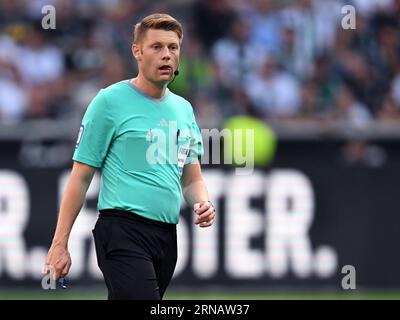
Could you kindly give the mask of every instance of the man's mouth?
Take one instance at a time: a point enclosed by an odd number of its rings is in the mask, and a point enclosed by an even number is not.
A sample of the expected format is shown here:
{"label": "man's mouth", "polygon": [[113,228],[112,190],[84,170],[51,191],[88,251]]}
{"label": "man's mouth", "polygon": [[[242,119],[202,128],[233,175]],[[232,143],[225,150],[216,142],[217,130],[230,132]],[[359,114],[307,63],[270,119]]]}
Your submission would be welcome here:
{"label": "man's mouth", "polygon": [[168,65],[164,65],[158,68],[158,69],[162,71],[168,71],[168,72],[172,71],[172,67]]}

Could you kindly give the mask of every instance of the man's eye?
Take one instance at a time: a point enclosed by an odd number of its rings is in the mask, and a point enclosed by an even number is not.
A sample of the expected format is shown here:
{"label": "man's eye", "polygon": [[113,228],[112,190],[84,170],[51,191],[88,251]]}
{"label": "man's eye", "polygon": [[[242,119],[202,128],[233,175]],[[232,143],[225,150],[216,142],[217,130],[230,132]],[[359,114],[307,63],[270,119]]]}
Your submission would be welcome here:
{"label": "man's eye", "polygon": [[154,45],[153,48],[157,50],[161,48],[160,47],[159,45]]}

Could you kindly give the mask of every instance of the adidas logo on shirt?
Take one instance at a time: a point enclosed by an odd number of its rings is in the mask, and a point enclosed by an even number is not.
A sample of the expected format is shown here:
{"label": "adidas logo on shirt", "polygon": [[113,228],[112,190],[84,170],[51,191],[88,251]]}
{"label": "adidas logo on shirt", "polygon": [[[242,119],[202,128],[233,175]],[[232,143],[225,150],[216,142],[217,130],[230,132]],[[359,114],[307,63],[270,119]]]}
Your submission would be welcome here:
{"label": "adidas logo on shirt", "polygon": [[159,126],[166,127],[164,126],[168,126],[168,121],[166,119],[162,118],[161,119],[159,123]]}

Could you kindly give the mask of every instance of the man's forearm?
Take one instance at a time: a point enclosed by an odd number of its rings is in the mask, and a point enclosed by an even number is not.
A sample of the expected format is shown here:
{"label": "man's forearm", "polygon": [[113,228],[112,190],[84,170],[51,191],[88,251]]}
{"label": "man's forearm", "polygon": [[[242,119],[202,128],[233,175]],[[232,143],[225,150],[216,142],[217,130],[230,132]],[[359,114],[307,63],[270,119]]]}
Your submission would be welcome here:
{"label": "man's forearm", "polygon": [[73,225],[82,207],[85,198],[86,192],[90,183],[86,181],[80,181],[79,178],[71,176],[69,181],[61,203],[60,208],[57,224],[56,230],[53,239],[53,245],[61,245],[67,247],[69,236]]}
{"label": "man's forearm", "polygon": [[208,193],[207,188],[204,181],[203,180],[199,180],[192,183],[183,189],[183,195],[185,200],[188,205],[188,206],[193,207],[194,204],[203,201],[208,201]]}

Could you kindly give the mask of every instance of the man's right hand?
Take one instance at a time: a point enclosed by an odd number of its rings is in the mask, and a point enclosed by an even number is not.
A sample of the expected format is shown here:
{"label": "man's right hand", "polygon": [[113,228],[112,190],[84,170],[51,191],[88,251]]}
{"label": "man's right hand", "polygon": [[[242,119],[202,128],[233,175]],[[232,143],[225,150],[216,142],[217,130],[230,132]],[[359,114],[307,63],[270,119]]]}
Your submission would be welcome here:
{"label": "man's right hand", "polygon": [[61,277],[63,277],[68,274],[71,264],[71,260],[67,245],[70,233],[75,220],[79,213],[83,205],[86,192],[95,173],[96,168],[90,166],[79,162],[75,161],[61,202],[56,229],[50,249],[49,249],[43,271],[46,273],[50,273],[52,278],[56,281]]}
{"label": "man's right hand", "polygon": [[50,273],[53,280],[58,281],[59,278],[67,275],[72,263],[70,255],[66,247],[61,245],[53,244],[49,249],[48,253],[44,267],[44,273]]}

